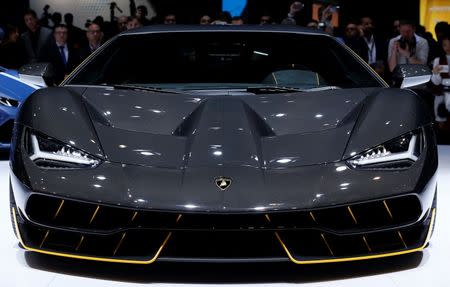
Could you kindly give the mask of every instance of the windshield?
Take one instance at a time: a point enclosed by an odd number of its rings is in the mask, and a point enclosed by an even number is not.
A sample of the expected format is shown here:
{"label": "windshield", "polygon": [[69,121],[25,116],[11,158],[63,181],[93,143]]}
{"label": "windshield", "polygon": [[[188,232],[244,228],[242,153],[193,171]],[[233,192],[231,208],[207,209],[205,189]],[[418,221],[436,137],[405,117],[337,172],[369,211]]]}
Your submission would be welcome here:
{"label": "windshield", "polygon": [[285,87],[305,90],[331,86],[341,88],[378,87],[382,85],[373,74],[369,71],[344,48],[334,40],[327,36],[266,32],[173,32],[171,33],[162,33],[127,35],[120,36],[72,77],[66,84],[79,85],[122,85],[177,89],[217,89],[271,87]]}

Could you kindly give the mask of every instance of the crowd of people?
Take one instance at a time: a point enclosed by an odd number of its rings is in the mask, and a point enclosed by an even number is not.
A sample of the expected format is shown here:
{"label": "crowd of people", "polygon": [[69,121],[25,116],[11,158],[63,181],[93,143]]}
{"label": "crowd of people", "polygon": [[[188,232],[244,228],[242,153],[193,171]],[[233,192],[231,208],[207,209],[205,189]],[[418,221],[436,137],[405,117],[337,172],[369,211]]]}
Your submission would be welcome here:
{"label": "crowd of people", "polygon": [[[146,6],[137,6],[130,16],[113,17],[108,23],[100,15],[92,21],[88,21],[83,29],[74,26],[72,13],[66,13],[63,18],[61,13],[56,12],[49,14],[47,5],[44,9],[45,13],[40,17],[32,10],[27,11],[23,17],[26,29],[21,35],[18,27],[11,25],[0,27],[0,66],[13,69],[17,69],[24,64],[40,61],[51,62],[54,66],[57,77],[57,82],[62,80],[69,72],[107,40],[117,34],[124,31],[154,24],[177,24],[176,14],[168,13],[158,21],[154,18],[147,18],[148,12]],[[445,22],[438,22],[435,28],[437,40],[422,26],[416,26],[413,22],[405,20],[394,20],[390,39],[381,38],[376,32],[374,21],[371,17],[366,16],[362,17],[357,21],[346,23],[343,31],[335,28],[331,22],[333,5],[320,10],[320,21],[312,20],[305,25],[312,29],[321,29],[333,35],[352,49],[384,78],[389,80],[390,75],[398,64],[410,63],[434,65],[435,59],[445,54],[444,50],[445,40],[449,34],[449,24]],[[229,12],[223,12],[215,19],[206,14],[200,17],[198,24],[203,25],[238,25],[247,24],[244,18],[237,16],[232,18]],[[300,2],[296,1],[290,5],[285,18],[278,24],[293,25],[305,23],[304,19],[298,19],[301,11],[305,6]],[[270,15],[261,15],[259,25],[275,24]]]}
{"label": "crowd of people", "polygon": [[[304,5],[297,1],[288,6],[286,17],[278,24],[293,25],[304,23],[311,29],[320,29],[334,36],[340,41],[344,43],[369,64],[378,73],[388,81],[397,65],[407,63],[428,65],[433,70],[432,89],[436,95],[443,95],[435,101],[436,120],[445,122],[450,108],[450,92],[448,97],[444,95],[443,80],[450,78],[448,67],[450,60],[450,25],[446,22],[440,22],[435,25],[436,40],[424,27],[407,20],[394,20],[390,38],[382,38],[377,34],[374,21],[371,17],[365,16],[361,17],[356,21],[345,23],[342,30],[332,24],[333,5],[327,6],[319,11],[319,17],[320,21],[312,20],[308,22],[299,18]],[[24,13],[23,18],[26,30],[21,34],[18,27],[11,25],[0,27],[0,66],[16,70],[26,63],[41,62],[49,62],[53,64],[56,83],[60,82],[82,61],[97,49],[107,40],[117,34],[124,31],[154,24],[162,24],[171,25],[178,24],[176,14],[168,13],[158,20],[148,18],[148,12],[146,6],[139,6],[132,10],[132,16],[111,17],[111,21],[106,21],[100,16],[86,23],[84,29],[74,26],[73,22],[74,18],[70,12],[63,16],[57,12],[50,14],[46,5],[43,15],[39,17],[32,9]],[[228,12],[223,12],[215,19],[206,14],[200,17],[198,24],[203,25],[238,25],[247,24],[244,18],[238,16],[233,18]],[[262,14],[259,22],[254,24],[267,25],[276,24],[270,14]]]}

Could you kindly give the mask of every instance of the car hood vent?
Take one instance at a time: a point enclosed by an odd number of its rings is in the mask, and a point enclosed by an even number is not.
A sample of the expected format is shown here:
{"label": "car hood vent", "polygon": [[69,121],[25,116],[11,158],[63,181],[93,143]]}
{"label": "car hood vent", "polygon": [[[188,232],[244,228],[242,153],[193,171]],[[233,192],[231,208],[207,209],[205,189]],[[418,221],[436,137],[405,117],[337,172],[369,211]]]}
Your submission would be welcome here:
{"label": "car hood vent", "polygon": [[83,96],[106,155],[112,161],[124,163],[176,168],[182,168],[188,165],[205,166],[212,164],[227,165],[242,165],[269,168],[310,165],[340,160],[360,110],[362,101],[367,96],[361,89],[355,89],[277,94],[232,96],[220,95],[167,94],[143,91],[130,91],[90,88]]}

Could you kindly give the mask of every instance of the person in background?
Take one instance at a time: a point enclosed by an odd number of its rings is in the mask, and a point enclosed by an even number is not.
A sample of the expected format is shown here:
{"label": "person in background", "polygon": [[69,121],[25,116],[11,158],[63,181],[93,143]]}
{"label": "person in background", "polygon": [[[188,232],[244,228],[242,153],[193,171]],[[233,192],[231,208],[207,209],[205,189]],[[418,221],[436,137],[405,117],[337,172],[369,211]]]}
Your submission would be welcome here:
{"label": "person in background", "polygon": [[208,15],[203,15],[200,19],[199,24],[202,25],[210,25],[212,22],[212,20],[210,16]]}
{"label": "person in background", "polygon": [[139,28],[143,26],[140,22],[138,18],[134,16],[135,17],[129,17],[127,23],[127,30],[129,30]]}
{"label": "person in background", "polygon": [[313,29],[318,29],[319,25],[319,22],[316,20],[310,20],[312,21],[308,22],[306,27]]}
{"label": "person in background", "polygon": [[450,30],[450,26],[447,22],[441,21],[442,22],[438,22],[435,26],[435,32],[438,44],[441,46],[442,46],[442,41],[443,37],[447,36]]}
{"label": "person in background", "polygon": [[398,36],[400,33],[400,20],[397,19],[393,21],[392,32],[391,31],[392,35],[391,36],[392,38]]}
{"label": "person in background", "polygon": [[61,13],[57,12],[54,12],[51,17],[52,24],[51,28],[53,28],[53,29],[58,26],[62,23],[62,17]]}
{"label": "person in background", "polygon": [[175,14],[170,13],[168,14],[164,17],[164,21],[163,23],[167,25],[172,25],[177,23]]}
{"label": "person in background", "polygon": [[450,72],[449,68],[450,60],[450,35],[441,37],[442,47],[444,52],[441,56],[434,59],[433,63],[433,67],[431,80],[433,87],[433,91],[435,96],[435,100],[434,104],[436,119],[440,128],[443,128],[447,119],[450,109],[450,86],[445,90],[443,84],[443,80],[446,80],[450,82]]}
{"label": "person in background", "polygon": [[96,16],[94,20],[91,22],[96,24],[99,25],[102,29],[104,25],[104,21],[105,22],[103,17],[99,15],[100,16]]}
{"label": "person in background", "polygon": [[243,25],[244,23],[244,21],[242,17],[238,16],[234,16],[233,18],[232,16],[231,24],[234,25]]}
{"label": "person in background", "polygon": [[429,48],[428,43],[425,39],[415,34],[415,26],[412,22],[406,21],[400,21],[400,35],[391,39],[389,42],[388,55],[388,59],[389,69],[392,73],[398,64],[426,64],[429,52]]}
{"label": "person in background", "polygon": [[35,11],[29,9],[24,15],[24,19],[27,31],[22,34],[21,37],[25,46],[27,57],[26,62],[30,63],[35,62],[40,58],[42,51],[43,47],[47,46],[52,36],[52,30],[45,27],[41,27],[38,21]]}
{"label": "person in background", "polygon": [[362,59],[367,51],[365,50],[366,44],[362,37],[360,32],[356,23],[352,22],[349,22],[346,26],[344,30],[344,33],[343,42],[357,54],[358,54]]}
{"label": "person in background", "polygon": [[117,29],[118,33],[119,33],[123,32],[127,30],[127,26],[128,18],[129,17],[121,15],[123,16],[119,16],[117,20]]}
{"label": "person in background", "polygon": [[271,16],[269,15],[262,15],[260,19],[260,25],[268,25],[273,24],[273,21]]}
{"label": "person in background", "polygon": [[147,26],[152,24],[152,21],[147,18],[148,14],[147,6],[141,5],[136,8],[136,15],[135,15],[143,26]]}
{"label": "person in background", "polygon": [[64,16],[64,21],[68,31],[68,37],[69,45],[73,46],[74,48],[78,49],[80,48],[82,43],[86,40],[85,37],[85,31],[84,31],[80,28],[73,25],[73,14],[67,12]]}
{"label": "person in background", "polygon": [[0,42],[0,66],[10,69],[18,69],[25,64],[26,52],[23,44],[21,40],[20,41],[20,36],[18,27],[11,25],[7,25],[6,28],[5,35],[4,39]]}
{"label": "person in background", "polygon": [[65,24],[60,24],[54,28],[53,39],[49,43],[48,47],[46,47],[45,52],[40,60],[44,62],[50,62],[53,67],[55,75],[55,83],[58,84],[79,64],[79,56],[78,51],[69,45],[68,38],[68,30]]}
{"label": "person in background", "polygon": [[231,24],[232,17],[230,13],[231,12],[225,11],[221,12],[220,11],[218,18],[211,23],[211,24],[216,25],[224,25]]}
{"label": "person in background", "polygon": [[103,38],[103,33],[101,29],[101,26],[95,23],[91,23],[87,28],[86,36],[88,41],[88,42],[85,46],[81,48],[80,53],[80,59],[83,60],[93,53],[96,50],[101,46]]}
{"label": "person in background", "polygon": [[360,23],[363,35],[362,38],[365,44],[363,47],[364,51],[360,56],[370,65],[375,64],[378,60],[385,61],[385,42],[376,36],[374,32],[375,28],[371,17],[366,16],[361,18],[360,19]]}
{"label": "person in background", "polygon": [[300,13],[303,9],[304,8],[304,4],[302,2],[296,1],[292,3],[289,8],[289,11],[286,18],[282,20],[281,24],[286,25],[296,25],[298,22],[298,18]]}
{"label": "person in background", "polygon": [[421,37],[423,38],[428,42],[429,50],[427,61],[427,64],[431,64],[432,61],[441,54],[441,48],[438,43],[433,37],[433,36],[430,32],[426,31],[425,27],[421,25],[418,25],[416,29],[416,34]]}

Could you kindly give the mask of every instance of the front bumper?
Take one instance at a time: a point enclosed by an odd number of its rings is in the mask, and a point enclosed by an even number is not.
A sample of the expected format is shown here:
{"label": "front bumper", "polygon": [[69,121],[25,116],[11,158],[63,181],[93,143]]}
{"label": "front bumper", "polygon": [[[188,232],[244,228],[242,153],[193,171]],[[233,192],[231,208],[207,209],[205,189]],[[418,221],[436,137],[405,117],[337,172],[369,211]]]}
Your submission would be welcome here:
{"label": "front bumper", "polygon": [[[29,251],[77,259],[133,264],[149,264],[157,261],[208,262],[255,262],[288,261],[298,264],[310,264],[340,262],[380,258],[422,251],[431,237],[436,216],[435,201],[429,206],[424,206],[420,196],[411,194],[323,209],[249,214],[214,214],[167,212],[114,207],[33,193],[24,209],[12,205],[13,223],[16,234],[23,247]],[[424,192],[434,194],[435,189]]]}
{"label": "front bumper", "polygon": [[235,183],[225,192],[218,192],[211,182],[219,171],[213,168],[190,169],[185,171],[105,162],[93,169],[67,170],[39,169],[21,149],[16,149],[11,162],[12,213],[16,234],[24,247],[30,251],[72,258],[110,262],[136,264],[149,264],[156,261],[241,262],[291,261],[298,264],[311,264],[361,260],[405,254],[423,250],[431,236],[435,219],[437,154],[435,145],[430,144],[413,166],[406,170],[389,170],[379,171],[343,169],[344,162],[266,171],[264,185],[261,180],[261,171],[250,167],[221,167],[221,171],[232,177]]}

